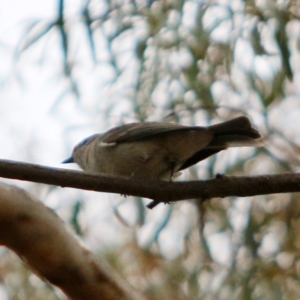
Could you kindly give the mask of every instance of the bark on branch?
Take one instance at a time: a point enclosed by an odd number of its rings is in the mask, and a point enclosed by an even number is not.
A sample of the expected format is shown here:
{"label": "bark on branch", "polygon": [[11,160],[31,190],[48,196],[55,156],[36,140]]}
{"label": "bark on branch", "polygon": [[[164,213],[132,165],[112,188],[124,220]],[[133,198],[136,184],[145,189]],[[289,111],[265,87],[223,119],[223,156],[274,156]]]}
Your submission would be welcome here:
{"label": "bark on branch", "polygon": [[129,285],[101,261],[95,258],[91,252],[81,246],[74,236],[67,231],[63,223],[56,214],[23,190],[19,188],[0,183],[0,243],[11,249],[27,262],[40,276],[61,289],[70,299],[79,300],[91,299],[112,300],[118,299],[133,300],[138,300],[145,298],[131,289]]}
{"label": "bark on branch", "polygon": [[83,172],[48,167],[32,164],[4,160],[0,160],[0,177],[22,180],[73,188],[103,192],[137,196],[153,199],[157,202],[170,202],[196,198],[204,200],[216,197],[236,196],[241,197],[279,193],[300,192],[300,174],[295,173],[271,174],[267,175],[248,177],[224,176],[220,175],[213,179],[203,181],[181,182],[173,182],[151,181],[137,180],[123,177],[91,175]]}

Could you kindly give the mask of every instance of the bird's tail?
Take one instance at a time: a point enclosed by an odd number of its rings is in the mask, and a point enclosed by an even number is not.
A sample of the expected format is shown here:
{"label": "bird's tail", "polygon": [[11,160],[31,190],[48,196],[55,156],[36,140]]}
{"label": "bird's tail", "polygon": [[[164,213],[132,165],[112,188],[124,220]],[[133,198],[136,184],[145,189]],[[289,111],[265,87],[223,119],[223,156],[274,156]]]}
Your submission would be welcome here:
{"label": "bird's tail", "polygon": [[218,124],[210,126],[209,128],[214,134],[214,138],[208,146],[210,148],[223,148],[232,147],[255,146],[262,146],[262,138],[260,134],[257,130],[253,128],[251,123],[249,119],[245,116],[241,116],[231,120]]}
{"label": "bird's tail", "polygon": [[207,146],[196,153],[190,158],[180,167],[179,171],[189,167],[204,159],[225,149],[229,147],[257,146],[262,146],[262,138],[258,131],[252,127],[250,120],[246,116],[241,116],[226,122],[218,124],[208,127],[209,131],[213,132],[213,137],[211,141]]}

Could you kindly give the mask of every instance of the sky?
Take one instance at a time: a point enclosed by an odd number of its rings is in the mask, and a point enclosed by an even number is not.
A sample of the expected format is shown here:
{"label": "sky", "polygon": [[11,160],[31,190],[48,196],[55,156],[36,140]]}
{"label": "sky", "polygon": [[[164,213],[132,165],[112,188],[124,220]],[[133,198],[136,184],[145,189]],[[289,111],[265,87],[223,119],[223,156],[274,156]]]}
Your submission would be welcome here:
{"label": "sky", "polygon": [[[19,63],[16,63],[15,58],[16,48],[25,32],[25,29],[32,20],[44,17],[49,18],[53,17],[55,10],[54,1],[49,0],[43,1],[28,1],[24,2],[15,0],[16,1],[1,1],[0,12],[0,74],[3,84],[1,91],[0,103],[2,124],[5,123],[5,126],[1,126],[1,136],[5,135],[6,147],[2,148],[0,156],[7,159],[25,160],[27,156],[32,156],[30,150],[24,149],[24,145],[30,146],[36,143],[40,148],[42,143],[36,141],[41,139],[46,140],[48,135],[57,136],[59,131],[58,124],[48,113],[52,102],[57,96],[54,89],[48,84],[49,78],[51,73],[38,66],[36,62],[32,63],[36,59],[31,55],[24,55],[27,57],[21,57]],[[39,161],[45,160],[48,164],[51,159],[41,157],[36,158]],[[40,149],[36,151],[41,153]]]}

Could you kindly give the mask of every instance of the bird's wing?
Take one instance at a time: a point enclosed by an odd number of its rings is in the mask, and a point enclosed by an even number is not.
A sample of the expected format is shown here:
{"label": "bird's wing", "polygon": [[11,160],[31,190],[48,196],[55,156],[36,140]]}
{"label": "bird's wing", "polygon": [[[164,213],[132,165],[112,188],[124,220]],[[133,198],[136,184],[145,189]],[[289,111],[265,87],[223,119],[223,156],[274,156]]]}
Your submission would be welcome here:
{"label": "bird's wing", "polygon": [[145,123],[132,123],[113,128],[107,132],[103,134],[102,142],[108,144],[112,143],[116,143],[127,142],[146,138],[153,137],[153,136],[165,133],[179,131],[185,131],[193,129],[197,129],[200,130],[205,128],[203,127],[192,127],[171,123],[147,122]]}

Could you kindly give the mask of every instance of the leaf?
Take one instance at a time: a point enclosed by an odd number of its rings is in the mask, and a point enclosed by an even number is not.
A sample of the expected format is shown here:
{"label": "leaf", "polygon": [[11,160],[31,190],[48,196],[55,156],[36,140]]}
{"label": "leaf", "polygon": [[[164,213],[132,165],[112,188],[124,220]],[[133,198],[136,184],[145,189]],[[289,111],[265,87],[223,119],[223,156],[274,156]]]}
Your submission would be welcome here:
{"label": "leaf", "polygon": [[82,12],[82,15],[84,23],[86,27],[88,39],[91,51],[92,57],[95,64],[97,61],[95,46],[93,35],[92,23],[93,21],[90,15],[88,4],[86,4]]}
{"label": "leaf", "polygon": [[82,236],[83,234],[79,220],[79,215],[82,210],[83,206],[83,201],[81,200],[77,200],[74,205],[73,208],[71,218],[70,217],[70,222],[75,231],[78,235]]}
{"label": "leaf", "polygon": [[278,27],[275,33],[275,38],[277,42],[280,52],[282,63],[285,70],[286,74],[290,81],[294,80],[293,79],[293,74],[289,59],[291,55],[288,45],[288,37],[286,31],[286,26],[289,20],[287,12],[278,10],[277,12],[278,22]]}
{"label": "leaf", "polygon": [[33,30],[40,25],[40,27],[35,34],[34,34],[26,40],[23,46],[20,51],[22,51],[21,52],[26,50],[30,47],[36,42],[40,39],[46,34],[55,26],[55,22],[53,22],[45,24],[40,24],[40,21],[39,21],[32,23],[31,29],[28,30],[28,37]]}

